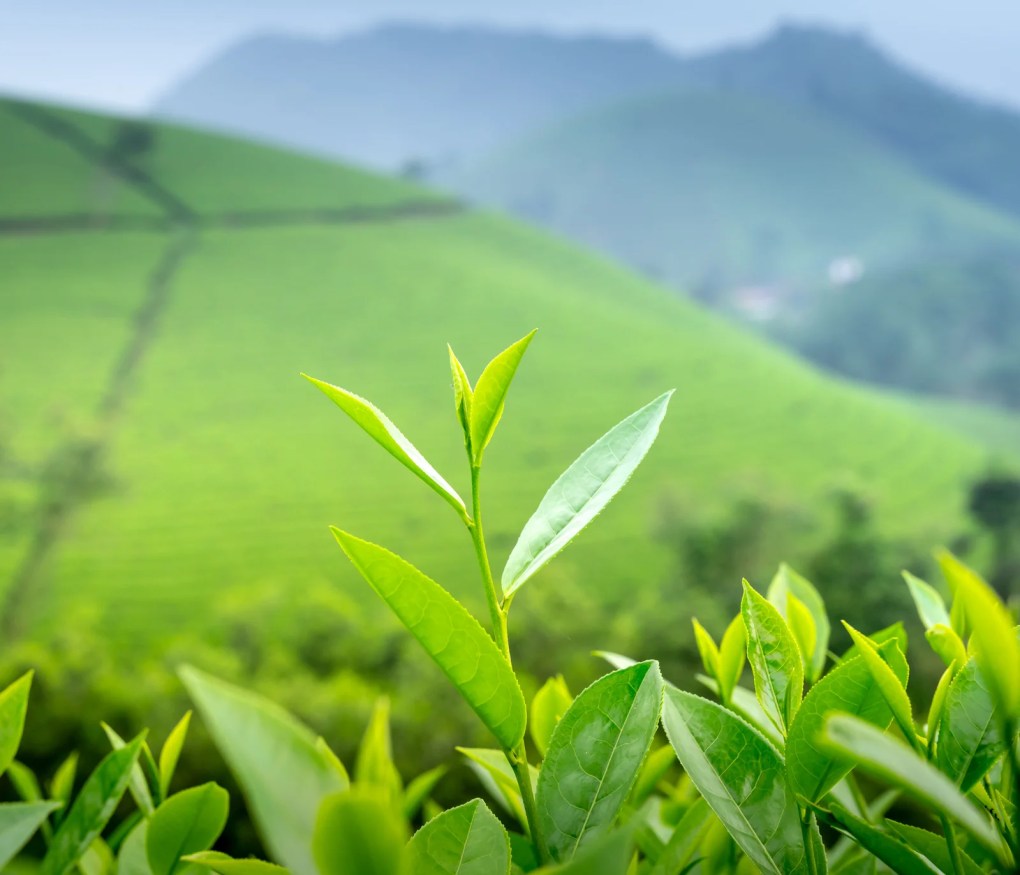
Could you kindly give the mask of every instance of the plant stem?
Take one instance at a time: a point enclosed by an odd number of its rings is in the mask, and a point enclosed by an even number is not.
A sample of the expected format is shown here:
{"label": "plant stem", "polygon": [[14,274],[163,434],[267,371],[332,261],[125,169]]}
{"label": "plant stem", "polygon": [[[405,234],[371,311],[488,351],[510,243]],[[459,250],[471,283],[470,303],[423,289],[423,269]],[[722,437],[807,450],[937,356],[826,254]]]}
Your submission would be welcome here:
{"label": "plant stem", "polygon": [[957,841],[954,827],[950,819],[945,815],[941,813],[940,820],[944,833],[949,853],[953,871],[953,875],[964,875],[964,871]]}
{"label": "plant stem", "polygon": [[531,835],[539,860],[540,865],[552,861],[544,838],[538,828],[536,802],[531,781],[530,768],[528,764],[523,742],[516,751],[507,752],[507,758],[514,772],[520,790]]}
{"label": "plant stem", "polygon": [[816,855],[817,850],[813,841],[810,829],[810,812],[806,809],[802,809],[801,814],[801,829],[809,871],[810,875],[820,875],[821,871],[819,867]]}
{"label": "plant stem", "polygon": [[483,580],[492,626],[492,633],[497,645],[507,661],[511,664],[511,658],[507,630],[507,617],[500,604],[500,599],[492,573],[487,553],[482,524],[479,487],[480,469],[472,464],[471,471],[471,484],[473,515],[473,524],[469,526]]}

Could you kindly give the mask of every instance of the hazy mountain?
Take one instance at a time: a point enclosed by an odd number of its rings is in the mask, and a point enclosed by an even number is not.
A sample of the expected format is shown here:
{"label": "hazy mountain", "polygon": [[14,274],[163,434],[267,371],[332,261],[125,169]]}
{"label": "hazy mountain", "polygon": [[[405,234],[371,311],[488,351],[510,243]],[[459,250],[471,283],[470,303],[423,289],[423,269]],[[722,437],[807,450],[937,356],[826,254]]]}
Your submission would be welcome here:
{"label": "hazy mountain", "polygon": [[251,39],[226,50],[171,90],[153,108],[158,115],[392,169],[414,159],[443,160],[479,154],[534,127],[606,100],[676,85],[685,79],[684,64],[650,41],[603,38],[564,38],[543,34],[464,28],[451,29],[395,24],[331,42],[275,35]]}

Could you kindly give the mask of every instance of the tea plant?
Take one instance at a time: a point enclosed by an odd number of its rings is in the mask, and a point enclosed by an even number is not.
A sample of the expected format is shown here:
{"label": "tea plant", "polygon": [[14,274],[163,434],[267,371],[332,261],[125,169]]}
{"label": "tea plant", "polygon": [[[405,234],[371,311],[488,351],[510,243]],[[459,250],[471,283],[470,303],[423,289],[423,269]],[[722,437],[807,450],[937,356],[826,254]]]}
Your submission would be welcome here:
{"label": "tea plant", "polygon": [[[609,503],[648,453],[665,415],[669,392],[632,414],[585,451],[552,486],[527,524],[496,582],[484,534],[480,485],[483,457],[502,415],[511,381],[533,336],[529,335],[493,359],[473,387],[451,350],[455,411],[464,439],[471,484],[467,503],[381,411],[349,390],[311,380],[381,446],[444,499],[467,529],[487,607],[488,630],[442,586],[393,553],[340,529],[332,530],[345,555],[441,670],[492,735],[495,747],[458,749],[501,815],[477,797],[444,811],[432,797],[444,767],[405,781],[393,763],[387,702],[378,702],[350,772],[327,744],[275,703],[192,668],[181,668],[181,678],[244,793],[246,806],[272,862],[235,859],[213,850],[229,814],[229,794],[213,783],[170,792],[191,716],[185,715],[155,756],[142,733],[128,742],[104,725],[112,749],[74,794],[78,761],[72,753],[47,784],[14,759],[23,731],[31,678],[28,674],[0,693],[0,773],[7,772],[22,801],[0,804],[0,870],[32,840],[41,875],[282,875],[509,875],[523,871],[569,875],[680,875],[684,873],[994,873],[1016,872],[1020,847],[1020,638],[1006,607],[980,578],[947,553],[939,556],[953,598],[949,607],[934,587],[906,576],[930,645],[947,666],[921,724],[907,695],[907,639],[901,623],[867,635],[847,626],[854,645],[838,657],[829,650],[831,625],[821,596],[812,584],[784,565],[763,596],[745,581],[741,610],[717,642],[694,620],[707,685],[718,703],[665,683],[656,663],[602,653],[614,668],[574,698],[562,677],[550,678],[526,704],[511,658],[508,613],[521,588]],[[899,797],[912,799],[911,822],[892,814]],[[749,665],[753,689],[741,684]]]}

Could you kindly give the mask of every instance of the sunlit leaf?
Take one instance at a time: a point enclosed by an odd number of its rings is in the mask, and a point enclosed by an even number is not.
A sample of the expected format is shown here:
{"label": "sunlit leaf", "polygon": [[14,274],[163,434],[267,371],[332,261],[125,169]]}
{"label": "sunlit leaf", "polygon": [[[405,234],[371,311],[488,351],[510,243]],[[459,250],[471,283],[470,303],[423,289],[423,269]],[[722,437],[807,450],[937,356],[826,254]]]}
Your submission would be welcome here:
{"label": "sunlit leaf", "polygon": [[369,584],[394,612],[442,670],[483,722],[494,734],[504,749],[515,749],[523,739],[527,720],[526,705],[515,675],[491,638],[469,612],[444,589],[401,558],[382,548],[334,528],[333,533],[347,556]]}
{"label": "sunlit leaf", "polygon": [[608,831],[634,785],[657,728],[663,693],[663,682],[656,662],[645,662],[604,676],[578,695],[555,729],[539,776],[536,801],[538,828],[545,839],[555,860],[570,860],[580,845]]}
{"label": "sunlit leaf", "polygon": [[138,758],[144,738],[143,733],[121,748],[110,752],[99,764],[85,782],[69,811],[54,834],[42,864],[41,875],[64,875],[72,871],[111,818],[129,783],[132,769]]}
{"label": "sunlit leaf", "polygon": [[793,592],[788,592],[786,598],[786,620],[801,655],[806,678],[810,678],[813,667],[812,661],[817,639],[817,631],[813,616],[805,604]]}
{"label": "sunlit leaf", "polygon": [[786,564],[782,563],[767,590],[767,597],[785,617],[789,618],[785,597],[786,592],[792,593],[801,601],[811,614],[815,630],[815,638],[810,667],[806,674],[809,681],[813,683],[821,676],[827,658],[831,629],[823,598],[813,584]]}
{"label": "sunlit leaf", "polygon": [[910,700],[903,685],[882,657],[874,643],[851,626],[844,622],[843,624],[856,645],[861,658],[870,672],[873,680],[877,685],[890,710],[897,725],[905,738],[915,749],[919,749]]}
{"label": "sunlit leaf", "polygon": [[472,460],[474,466],[480,466],[484,451],[489,443],[502,415],[507,393],[518,366],[536,332],[532,331],[498,355],[486,366],[476,384],[470,406],[470,425]]}
{"label": "sunlit leaf", "polygon": [[181,857],[209,849],[220,835],[226,823],[229,809],[229,796],[226,790],[212,782],[184,790],[167,798],[150,819],[146,839],[146,854],[153,875],[172,875]]}
{"label": "sunlit leaf", "polygon": [[501,577],[502,589],[505,596],[511,595],[560,551],[597,516],[628,481],[655,441],[672,393],[668,392],[622,421],[582,454],[550,488],[525,526],[508,560]]}
{"label": "sunlit leaf", "polygon": [[937,624],[926,630],[925,637],[932,649],[947,666],[955,662],[959,666],[964,665],[968,658],[965,644],[955,631],[949,625]]}
{"label": "sunlit leaf", "polygon": [[318,875],[310,851],[317,812],[323,799],[345,786],[333,766],[316,745],[316,736],[283,709],[262,697],[212,677],[187,666],[180,674],[209,731],[243,791],[255,824],[270,855],[298,875]]}
{"label": "sunlit leaf", "polygon": [[[727,706],[765,736],[781,752],[785,747],[785,740],[773,722],[769,719],[753,691],[739,685],[732,690],[731,699]],[[720,695],[717,681],[704,675],[696,675],[696,679],[715,694]]]}
{"label": "sunlit leaf", "polygon": [[958,784],[963,792],[970,790],[986,773],[1007,748],[1001,729],[1001,715],[996,708],[990,691],[975,660],[971,660],[958,672],[947,690],[938,728],[935,760],[940,769]]}
{"label": "sunlit leaf", "polygon": [[374,786],[394,802],[402,798],[403,792],[402,780],[393,759],[389,717],[389,700],[383,697],[378,699],[358,750],[354,770],[354,779],[358,784]]}
{"label": "sunlit leaf", "polygon": [[471,452],[471,408],[473,392],[470,382],[463,367],[453,351],[452,347],[448,345],[454,391],[455,409],[464,437],[465,445],[469,453]]}
{"label": "sunlit leaf", "polygon": [[731,622],[724,633],[719,646],[719,679],[723,699],[728,702],[731,698],[733,690],[741,678],[746,660],[746,629],[742,615],[737,615]]}
{"label": "sunlit leaf", "polygon": [[[156,809],[149,786],[141,767],[140,762],[136,762],[132,770],[128,788],[135,802],[144,815],[149,816]],[[101,726],[114,750],[124,747],[126,743],[122,737],[106,723],[102,723]],[[56,793],[57,776],[54,780],[53,795],[65,801],[69,797]],[[70,782],[73,783],[74,773],[73,768],[70,773]]]}
{"label": "sunlit leaf", "polygon": [[204,851],[182,858],[184,862],[203,867],[220,875],[288,875],[287,870],[274,864],[255,859],[234,859],[222,853],[211,851]]}
{"label": "sunlit leaf", "polygon": [[548,679],[533,697],[530,711],[529,730],[533,741],[540,755],[544,757],[554,729],[573,701],[573,697],[570,692],[562,675],[558,675]]}
{"label": "sunlit leaf", "polygon": [[0,774],[4,773],[16,756],[22,737],[27,710],[27,706],[33,674],[30,670],[0,693]]}
{"label": "sunlit leaf", "polygon": [[[470,767],[490,795],[504,806],[508,813],[512,815],[523,828],[527,829],[528,825],[516,777],[505,755],[501,751],[489,749],[457,747],[457,750],[467,758]],[[537,789],[538,770],[529,766],[533,792]]]}
{"label": "sunlit leaf", "polygon": [[42,825],[49,814],[61,806],[57,801],[36,801],[34,802],[0,803],[0,872],[7,865]]}
{"label": "sunlit leaf", "polygon": [[950,626],[950,616],[944,601],[940,593],[927,583],[909,572],[904,571],[902,575],[908,587],[919,617],[926,630],[940,624]]}
{"label": "sunlit leaf", "polygon": [[705,800],[726,827],[736,843],[762,872],[784,875],[809,872],[802,836],[798,805],[787,783],[782,756],[760,733],[739,717],[718,704],[674,688],[666,688],[662,719],[666,733],[684,769]]}
{"label": "sunlit leaf", "polygon": [[[695,637],[695,641],[705,672],[718,682],[720,671],[720,658],[719,649],[711,635],[695,617],[691,619]],[[720,685],[719,692],[721,697],[726,698],[724,687]]]}
{"label": "sunlit leaf", "polygon": [[169,794],[170,787],[188,731],[190,725],[191,711],[187,711],[171,731],[163,745],[159,758],[159,766],[160,784],[164,798]]}
{"label": "sunlit leaf", "polygon": [[468,515],[464,502],[455,490],[424,457],[385,414],[364,398],[341,388],[302,374],[338,406],[382,447],[441,496],[466,520]]}
{"label": "sunlit leaf", "polygon": [[816,742],[833,753],[856,761],[859,768],[899,788],[906,794],[960,823],[975,839],[994,854],[1002,856],[999,837],[986,816],[967,799],[950,779],[903,743],[872,725],[856,717],[837,713],[828,717]]}
{"label": "sunlit leaf", "polygon": [[712,816],[712,812],[703,799],[698,799],[691,805],[673,831],[658,859],[649,871],[647,875],[675,875],[683,870],[695,857]]}
{"label": "sunlit leaf", "polygon": [[506,875],[511,869],[510,841],[506,830],[480,799],[475,799],[467,803],[446,811],[423,826],[414,836],[408,846],[411,871],[416,875]]}
{"label": "sunlit leaf", "polygon": [[407,840],[406,826],[402,818],[395,812],[389,800],[375,788],[354,786],[345,792],[327,797],[320,808],[316,822],[313,843],[314,857],[321,875],[399,875],[407,871],[405,844]]}
{"label": "sunlit leaf", "polygon": [[753,589],[745,579],[741,611],[747,635],[747,651],[757,696],[766,713],[780,731],[787,732],[801,702],[804,679],[802,659],[796,642],[785,620],[776,607]]}

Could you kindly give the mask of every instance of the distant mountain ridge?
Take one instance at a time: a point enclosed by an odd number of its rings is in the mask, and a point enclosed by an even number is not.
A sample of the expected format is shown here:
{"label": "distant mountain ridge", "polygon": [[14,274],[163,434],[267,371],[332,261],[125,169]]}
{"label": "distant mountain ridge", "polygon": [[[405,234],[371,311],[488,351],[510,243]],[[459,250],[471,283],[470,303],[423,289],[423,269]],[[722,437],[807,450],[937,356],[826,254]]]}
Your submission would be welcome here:
{"label": "distant mountain ridge", "polygon": [[787,24],[759,42],[688,57],[677,56],[648,39],[555,36],[548,33],[398,24],[328,41],[286,36],[264,36],[240,42],[209,61],[164,95],[152,109],[159,116],[241,134],[393,171],[411,162],[448,164],[474,158],[572,114],[620,100],[694,86],[708,86],[768,96],[834,116],[864,132],[940,181],[1020,215],[1020,113],[972,100],[908,70],[858,33]]}

